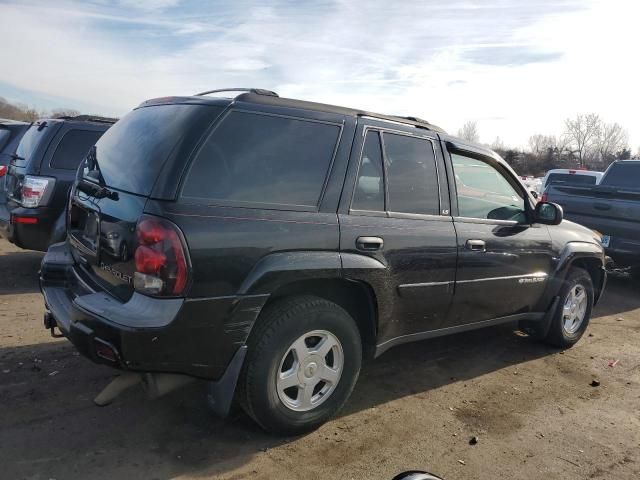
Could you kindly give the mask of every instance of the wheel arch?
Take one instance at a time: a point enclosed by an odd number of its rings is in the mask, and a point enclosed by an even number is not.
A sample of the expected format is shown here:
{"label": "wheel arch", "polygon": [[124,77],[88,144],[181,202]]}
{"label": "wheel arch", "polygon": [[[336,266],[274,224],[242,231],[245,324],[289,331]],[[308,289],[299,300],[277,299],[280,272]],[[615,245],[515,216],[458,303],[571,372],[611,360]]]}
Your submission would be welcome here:
{"label": "wheel arch", "polygon": [[554,277],[559,281],[557,286],[558,290],[566,278],[569,272],[573,268],[581,268],[587,271],[592,280],[594,291],[594,306],[601,296],[605,286],[606,281],[605,260],[604,252],[601,246],[592,243],[584,242],[570,242],[564,248],[561,253]]}
{"label": "wheel arch", "polygon": [[[262,309],[266,308],[270,305],[283,299],[297,296],[310,295],[325,299],[342,307],[355,321],[361,336],[363,348],[363,357],[372,358],[374,354],[377,336],[377,300],[372,287],[364,282],[354,281],[336,277],[330,278],[302,279],[282,284],[272,293]],[[259,315],[256,323],[260,321]]]}

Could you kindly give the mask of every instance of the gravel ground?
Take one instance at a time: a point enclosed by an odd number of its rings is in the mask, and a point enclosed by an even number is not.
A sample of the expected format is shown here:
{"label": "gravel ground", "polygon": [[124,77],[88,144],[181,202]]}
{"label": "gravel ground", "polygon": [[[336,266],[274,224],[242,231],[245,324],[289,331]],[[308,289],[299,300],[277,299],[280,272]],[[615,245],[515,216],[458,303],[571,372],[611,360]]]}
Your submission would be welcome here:
{"label": "gravel ground", "polygon": [[[196,383],[155,401],[148,401],[137,388],[126,393],[110,406],[99,408],[91,400],[113,377],[115,372],[77,355],[66,339],[52,339],[42,326],[43,302],[37,286],[37,271],[42,254],[19,250],[0,239],[0,477],[35,479],[188,479],[221,478],[290,479],[389,479],[402,470],[423,469],[448,479],[640,479],[640,286],[623,277],[611,278],[603,302],[596,308],[589,332],[574,349],[562,353],[535,342],[502,326],[399,347],[365,366],[353,396],[340,416],[313,433],[297,438],[275,438],[265,434],[240,412],[225,421],[212,416],[204,402],[204,385]],[[469,439],[477,435],[478,443],[470,446]],[[590,385],[594,378],[601,382],[597,388]]]}

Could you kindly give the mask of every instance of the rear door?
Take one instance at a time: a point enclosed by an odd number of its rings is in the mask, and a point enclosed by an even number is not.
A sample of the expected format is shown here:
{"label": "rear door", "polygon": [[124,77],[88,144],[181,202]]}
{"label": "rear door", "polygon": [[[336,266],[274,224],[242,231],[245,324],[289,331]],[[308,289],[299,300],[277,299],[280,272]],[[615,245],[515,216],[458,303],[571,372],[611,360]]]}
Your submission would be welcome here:
{"label": "rear door", "polygon": [[451,161],[454,197],[453,211],[458,245],[458,259],[454,301],[447,322],[448,326],[456,326],[529,312],[542,296],[551,269],[553,258],[550,235],[546,226],[528,222],[532,208],[522,186],[513,174],[488,154],[447,143],[446,147]]}
{"label": "rear door", "polygon": [[[449,210],[449,202],[442,157],[437,137],[429,131],[371,120],[359,126],[350,163],[346,189],[341,202],[339,217],[341,233],[340,246],[343,258],[343,266],[346,278],[376,283],[378,292],[385,297],[378,298],[379,327],[378,342],[382,343],[397,337],[425,332],[439,328],[445,320],[452,297],[456,257],[456,236]],[[381,270],[360,270],[359,266],[366,257],[384,268]]]}

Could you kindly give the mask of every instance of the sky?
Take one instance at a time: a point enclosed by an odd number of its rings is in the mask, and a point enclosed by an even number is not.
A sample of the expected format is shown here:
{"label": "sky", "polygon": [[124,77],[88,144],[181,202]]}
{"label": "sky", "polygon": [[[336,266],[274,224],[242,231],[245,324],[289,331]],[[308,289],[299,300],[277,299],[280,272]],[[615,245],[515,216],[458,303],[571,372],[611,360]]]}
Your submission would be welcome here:
{"label": "sky", "polygon": [[391,2],[387,0],[284,1],[108,0],[73,1],[0,0],[0,96],[42,109],[65,107],[98,114],[121,116],[146,99],[172,95],[187,95],[210,89],[228,87],[255,87],[273,90],[284,96],[354,107],[387,114],[410,115],[424,118],[454,134],[467,121],[476,121],[482,142],[491,143],[499,136],[507,146],[524,147],[532,134],[561,134],[565,118],[588,112],[598,112],[605,121],[620,123],[628,131],[633,152],[640,148],[639,39],[640,0],[436,0]]}

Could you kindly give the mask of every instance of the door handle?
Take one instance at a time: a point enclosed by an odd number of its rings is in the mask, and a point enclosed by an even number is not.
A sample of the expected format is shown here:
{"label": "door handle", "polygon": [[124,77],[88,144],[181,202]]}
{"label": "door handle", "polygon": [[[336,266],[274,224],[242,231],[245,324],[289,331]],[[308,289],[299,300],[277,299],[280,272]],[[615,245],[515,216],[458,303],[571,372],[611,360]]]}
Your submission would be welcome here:
{"label": "door handle", "polygon": [[481,240],[474,240],[470,239],[466,241],[465,245],[466,249],[473,251],[481,252],[485,252],[486,250],[486,245],[485,241]]}
{"label": "door handle", "polygon": [[374,251],[382,249],[384,243],[382,238],[373,236],[361,236],[356,239],[356,249],[364,251]]}

